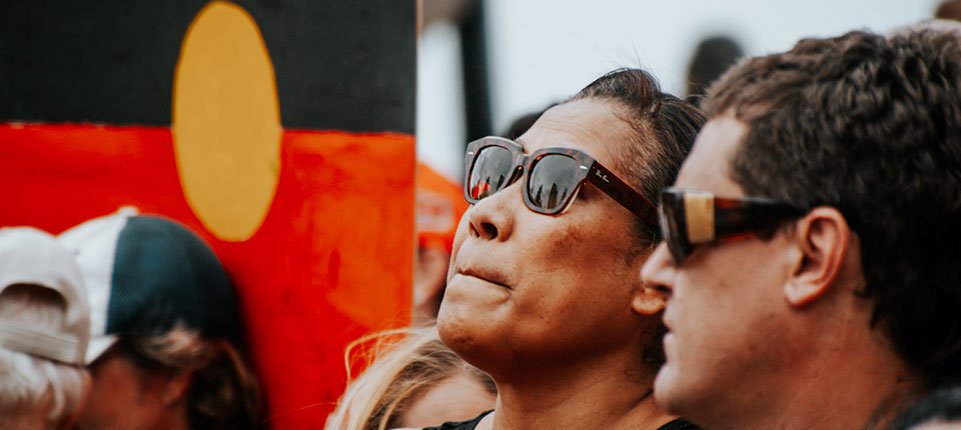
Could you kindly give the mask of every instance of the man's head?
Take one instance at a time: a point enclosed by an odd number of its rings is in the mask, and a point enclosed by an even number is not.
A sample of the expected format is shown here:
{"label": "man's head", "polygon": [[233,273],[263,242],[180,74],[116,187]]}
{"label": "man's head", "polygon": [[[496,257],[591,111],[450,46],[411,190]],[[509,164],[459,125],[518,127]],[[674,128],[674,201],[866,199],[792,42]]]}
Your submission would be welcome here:
{"label": "man's head", "polygon": [[78,423],[80,429],[173,428],[250,428],[258,425],[256,383],[237,351],[240,339],[235,295],[229,277],[212,250],[194,233],[182,225],[161,217],[137,215],[135,210],[124,209],[115,214],[90,220],[64,232],[60,241],[76,252],[76,259],[85,277],[92,314],[91,320],[93,337],[86,361],[94,381],[90,399]]}
{"label": "man's head", "polygon": [[[730,393],[760,394],[782,389],[779,383],[800,373],[801,362],[814,363],[814,355],[834,354],[834,348],[856,348],[858,338],[882,345],[928,383],[961,377],[961,332],[946,328],[961,326],[961,271],[956,270],[961,254],[961,196],[961,58],[956,37],[914,32],[890,38],[855,31],[837,38],[801,40],[790,52],[751,59],[736,66],[711,88],[705,107],[711,117],[679,175],[676,188],[712,193],[689,193],[670,217],[680,223],[670,226],[693,243],[682,262],[671,256],[667,244],[660,246],[643,270],[646,282],[672,292],[664,319],[672,333],[665,340],[668,362],[659,374],[655,392],[659,400],[675,412],[692,413],[711,404],[731,412],[730,403],[744,398]],[[832,350],[808,350],[815,343]],[[765,198],[745,202],[745,196]],[[712,195],[723,199],[698,198]]]}
{"label": "man's head", "polygon": [[83,360],[89,336],[89,314],[81,275],[71,253],[60,245],[53,236],[32,228],[0,228],[0,427],[7,429],[44,429],[63,428],[71,424],[83,403],[90,385],[89,377],[83,367]]}
{"label": "man's head", "polygon": [[[618,70],[595,81],[573,98],[546,111],[517,142],[493,139],[471,145],[478,150],[467,154],[466,195],[475,202],[462,219],[454,243],[448,283],[438,322],[442,339],[460,355],[497,378],[512,378],[514,373],[535,368],[541,371],[590,360],[601,354],[622,354],[636,360],[647,343],[656,337],[664,298],[643,286],[637,272],[657,238],[652,201],[658,188],[671,181],[703,118],[697,109],[659,90],[650,75],[638,70]],[[525,159],[530,161],[521,172],[514,163]],[[624,181],[623,187],[612,186],[619,178]],[[526,158],[536,152],[544,157]],[[596,166],[608,169],[603,174]]]}

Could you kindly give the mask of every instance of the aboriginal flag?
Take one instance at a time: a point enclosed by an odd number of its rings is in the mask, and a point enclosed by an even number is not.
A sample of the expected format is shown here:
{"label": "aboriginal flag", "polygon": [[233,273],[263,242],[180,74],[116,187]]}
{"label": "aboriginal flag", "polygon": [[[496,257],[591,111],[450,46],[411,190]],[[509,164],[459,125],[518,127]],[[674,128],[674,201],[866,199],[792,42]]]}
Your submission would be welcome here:
{"label": "aboriginal flag", "polygon": [[127,205],[175,219],[194,229],[211,244],[236,284],[252,360],[264,391],[271,428],[320,428],[344,387],[343,349],[347,343],[365,333],[406,324],[409,314],[414,242],[414,193],[415,1],[370,0],[360,1],[327,0],[165,1],[117,0],[79,1],[10,0],[0,7],[0,225],[33,225],[55,233]]}

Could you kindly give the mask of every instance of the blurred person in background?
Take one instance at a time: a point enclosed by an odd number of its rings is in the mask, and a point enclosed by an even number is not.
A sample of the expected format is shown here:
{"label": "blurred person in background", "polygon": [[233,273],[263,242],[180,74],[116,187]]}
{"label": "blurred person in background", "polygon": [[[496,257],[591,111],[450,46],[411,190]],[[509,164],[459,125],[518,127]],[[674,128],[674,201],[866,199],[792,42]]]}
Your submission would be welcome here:
{"label": "blurred person in background", "polygon": [[70,252],[59,244],[53,236],[31,227],[0,228],[0,428],[10,430],[71,429],[90,389],[90,379],[84,367],[84,357],[90,332],[89,316],[82,276]]}
{"label": "blurred person in background", "polygon": [[688,68],[686,94],[685,99],[690,102],[699,105],[709,86],[740,59],[744,56],[743,50],[738,42],[731,37],[723,35],[704,38],[697,46],[691,58]]}
{"label": "blurred person in background", "polygon": [[514,119],[500,135],[501,136],[512,140],[516,139],[525,133],[543,114],[546,110],[557,105],[559,103],[552,103],[545,108],[545,109],[528,113],[520,116]]}
{"label": "blurred person in background", "polygon": [[937,8],[935,12],[935,18],[948,20],[961,21],[961,0],[944,0]]}
{"label": "blurred person in background", "polygon": [[197,235],[182,225],[161,217],[138,215],[133,208],[125,208],[117,213],[85,222],[61,234],[61,242],[76,252],[76,260],[84,276],[91,312],[91,341],[85,359],[93,380],[90,397],[78,421],[79,429],[165,429],[253,429],[261,427],[260,397],[255,378],[241,355],[240,322],[232,283],[217,257]]}
{"label": "blurred person in background", "polygon": [[458,223],[467,206],[462,196],[462,188],[449,180],[422,162],[418,162],[416,174],[416,224],[418,244],[414,275],[412,325],[419,326],[433,325],[446,287],[446,278],[454,234]]}
{"label": "blurred person in background", "polygon": [[899,411],[887,405],[905,396],[916,396],[961,379],[961,273],[957,264],[961,257],[961,124],[961,53],[955,35],[919,30],[886,37],[858,31],[834,38],[800,40],[791,51],[742,61],[711,87],[704,106],[710,117],[673,186],[661,194],[661,224],[666,236],[644,267],[645,283],[670,295],[663,319],[669,330],[664,342],[667,359],[655,381],[655,396],[662,407],[714,429],[774,428],[785,429],[858,429]]}
{"label": "blurred person in background", "polygon": [[660,410],[651,396],[653,378],[662,361],[660,315],[666,298],[656,289],[647,288],[640,280],[640,268],[660,237],[654,203],[658,190],[671,183],[704,118],[698,108],[661,91],[649,73],[635,69],[620,69],[601,77],[568,100],[549,109],[517,141],[496,137],[483,138],[469,144],[465,160],[465,197],[472,205],[460,222],[455,239],[447,289],[437,322],[441,339],[462,358],[493,376],[499,392],[495,411],[465,422],[444,424],[445,429],[514,429],[547,428],[582,429],[691,428]]}
{"label": "blurred person in background", "polygon": [[348,373],[350,368],[352,351],[370,342],[375,342],[375,346],[364,354],[370,358],[366,370],[350,382],[325,427],[328,430],[382,430],[401,427],[420,428],[440,422],[469,419],[493,408],[496,396],[496,388],[490,376],[465,362],[439,340],[435,326],[380,333],[357,340],[347,350]]}

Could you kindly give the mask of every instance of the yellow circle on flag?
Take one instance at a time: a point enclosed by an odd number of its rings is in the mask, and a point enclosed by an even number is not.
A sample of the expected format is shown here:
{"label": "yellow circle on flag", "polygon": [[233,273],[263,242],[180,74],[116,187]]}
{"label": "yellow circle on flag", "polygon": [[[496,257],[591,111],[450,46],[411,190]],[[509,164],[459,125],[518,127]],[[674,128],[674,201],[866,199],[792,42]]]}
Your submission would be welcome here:
{"label": "yellow circle on flag", "polygon": [[247,11],[235,4],[223,1],[213,1],[200,11],[186,33],[176,70],[173,95],[172,127],[173,141],[179,176],[187,202],[204,226],[219,239],[229,241],[244,241],[254,235],[265,219],[272,203],[279,179],[282,130],[274,71],[266,46],[256,23]]}

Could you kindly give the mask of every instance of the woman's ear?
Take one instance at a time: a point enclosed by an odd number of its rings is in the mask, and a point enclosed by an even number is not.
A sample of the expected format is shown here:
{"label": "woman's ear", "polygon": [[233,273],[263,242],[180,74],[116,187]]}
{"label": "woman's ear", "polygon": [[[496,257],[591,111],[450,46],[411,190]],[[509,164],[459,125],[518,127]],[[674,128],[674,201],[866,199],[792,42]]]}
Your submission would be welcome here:
{"label": "woman's ear", "polygon": [[843,269],[845,258],[851,242],[850,229],[844,217],[837,209],[830,207],[817,207],[796,223],[795,238],[799,252],[789,280],[784,289],[785,298],[792,307],[801,308],[809,305],[824,295],[835,282]]}

